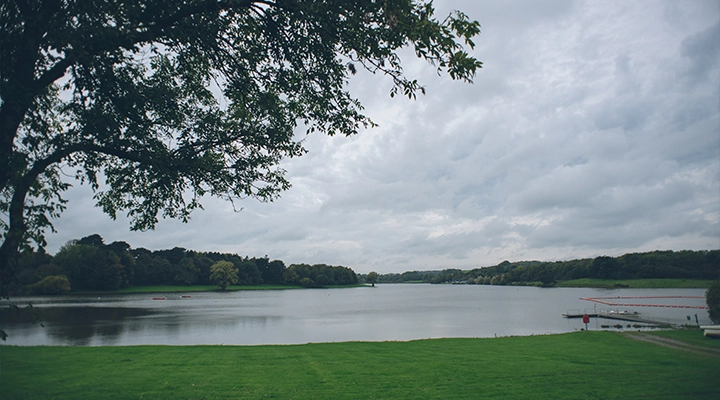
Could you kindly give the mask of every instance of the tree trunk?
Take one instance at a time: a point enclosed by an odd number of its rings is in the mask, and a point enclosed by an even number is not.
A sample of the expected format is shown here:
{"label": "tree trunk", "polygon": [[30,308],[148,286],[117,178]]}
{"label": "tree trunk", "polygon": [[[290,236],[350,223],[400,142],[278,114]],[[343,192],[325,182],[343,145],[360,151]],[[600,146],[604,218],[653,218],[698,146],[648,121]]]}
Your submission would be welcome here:
{"label": "tree trunk", "polygon": [[4,241],[0,248],[0,298],[8,296],[7,290],[9,283],[15,272],[17,264],[18,250],[25,232],[24,216],[23,215],[25,197],[27,190],[21,193],[16,190],[11,201],[9,213],[9,228]]}

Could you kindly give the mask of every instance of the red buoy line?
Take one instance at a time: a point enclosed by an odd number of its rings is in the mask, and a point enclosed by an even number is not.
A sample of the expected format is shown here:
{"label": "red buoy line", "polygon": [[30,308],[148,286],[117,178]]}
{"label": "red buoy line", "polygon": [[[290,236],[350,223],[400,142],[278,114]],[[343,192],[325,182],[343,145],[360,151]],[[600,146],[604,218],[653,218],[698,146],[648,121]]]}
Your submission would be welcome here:
{"label": "red buoy line", "polygon": [[[674,298],[705,298],[705,296],[610,296],[606,297],[594,297],[591,299],[632,299],[653,298],[667,298],[665,299]],[[584,298],[582,299],[586,299],[588,298]]]}
{"label": "red buoy line", "polygon": [[609,306],[620,307],[654,307],[677,308],[704,309],[708,309],[708,306],[679,305],[671,304],[644,304],[622,303],[611,302],[605,300],[624,299],[660,299],[695,298],[695,299],[704,298],[704,296],[616,296],[614,297],[598,297],[592,298],[588,297],[584,298],[580,298],[580,300],[591,301]]}

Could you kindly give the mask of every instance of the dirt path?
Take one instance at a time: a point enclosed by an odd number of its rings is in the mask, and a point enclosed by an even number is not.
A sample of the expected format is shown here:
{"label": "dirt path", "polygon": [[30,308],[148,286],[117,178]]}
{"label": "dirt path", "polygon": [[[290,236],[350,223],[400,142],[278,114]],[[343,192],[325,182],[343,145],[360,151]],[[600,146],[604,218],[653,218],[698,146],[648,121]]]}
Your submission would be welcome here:
{"label": "dirt path", "polygon": [[720,350],[716,349],[693,345],[686,342],[659,336],[640,333],[626,333],[625,336],[635,340],[654,344],[665,347],[684,351],[704,356],[720,359]]}

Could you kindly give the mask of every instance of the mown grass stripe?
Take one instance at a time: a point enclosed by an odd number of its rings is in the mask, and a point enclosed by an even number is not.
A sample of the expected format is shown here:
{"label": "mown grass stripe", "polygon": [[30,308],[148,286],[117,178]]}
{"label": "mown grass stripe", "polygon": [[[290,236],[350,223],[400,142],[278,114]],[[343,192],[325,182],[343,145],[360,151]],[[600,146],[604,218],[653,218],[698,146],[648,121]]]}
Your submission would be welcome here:
{"label": "mown grass stripe", "polygon": [[[489,339],[439,339],[404,342],[360,342],[273,346],[140,346],[118,347],[24,347],[0,346],[0,399],[85,399],[89,398],[214,399],[234,398],[353,399],[382,398],[404,399],[547,398],[604,398],[714,399],[720,391],[720,382],[717,378],[718,359],[632,340],[614,332],[577,332],[569,334]],[[711,348],[720,348],[720,342],[702,338],[700,331],[672,331],[670,337]]]}

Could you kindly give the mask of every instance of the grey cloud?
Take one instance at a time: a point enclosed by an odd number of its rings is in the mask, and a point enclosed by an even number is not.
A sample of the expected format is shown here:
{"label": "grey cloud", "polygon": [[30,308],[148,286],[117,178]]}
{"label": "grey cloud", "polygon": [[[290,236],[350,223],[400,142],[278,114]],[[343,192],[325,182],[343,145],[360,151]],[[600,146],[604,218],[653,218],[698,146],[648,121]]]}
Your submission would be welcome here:
{"label": "grey cloud", "polygon": [[711,72],[716,71],[720,61],[720,21],[718,21],[710,27],[700,32],[691,35],[687,37],[682,41],[680,51],[682,56],[689,60],[690,64],[684,72],[684,76],[694,83],[700,83],[707,79]]}
{"label": "grey cloud", "polygon": [[282,259],[286,262],[342,264],[361,272],[383,272],[450,267],[470,268],[510,260],[556,260],[646,250],[720,247],[720,65],[718,61],[718,2],[625,2],[621,1],[483,2],[436,1],[440,15],[459,8],[484,26],[474,53],[485,63],[472,86],[437,77],[432,67],[404,52],[407,71],[425,85],[429,93],[413,101],[389,97],[389,81],[365,72],[352,77],[348,87],[366,106],[365,112],[380,126],[353,137],[303,136],[309,154],[281,163],[294,187],[274,203],[241,202],[239,214],[222,201],[208,199],[188,225],[162,220],[155,232],[127,232],[127,221],[111,222],[92,207],[88,191],[72,189],[70,207],[56,225],[61,234],[50,236],[51,252],[68,239],[98,232],[108,241],[125,240],[135,247],[166,248],[177,246],[208,251],[224,251]]}

